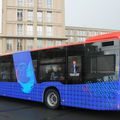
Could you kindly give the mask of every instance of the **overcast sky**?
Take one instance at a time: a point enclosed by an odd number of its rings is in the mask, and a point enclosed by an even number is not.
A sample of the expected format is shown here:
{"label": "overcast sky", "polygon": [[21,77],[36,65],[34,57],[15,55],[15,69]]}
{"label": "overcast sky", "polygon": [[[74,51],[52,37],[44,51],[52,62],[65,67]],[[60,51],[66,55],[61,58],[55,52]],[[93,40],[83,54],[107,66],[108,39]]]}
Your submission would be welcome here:
{"label": "overcast sky", "polygon": [[[120,30],[120,0],[65,0],[65,22],[66,26],[72,26],[87,27],[100,28],[104,28]],[[1,31],[1,16],[2,16],[0,11],[0,33]],[[3,0],[0,0],[0,9],[2,8],[1,5],[1,1]]]}
{"label": "overcast sky", "polygon": [[87,27],[100,28],[115,29],[120,30],[120,0],[65,0],[65,24],[68,26],[74,26]]}

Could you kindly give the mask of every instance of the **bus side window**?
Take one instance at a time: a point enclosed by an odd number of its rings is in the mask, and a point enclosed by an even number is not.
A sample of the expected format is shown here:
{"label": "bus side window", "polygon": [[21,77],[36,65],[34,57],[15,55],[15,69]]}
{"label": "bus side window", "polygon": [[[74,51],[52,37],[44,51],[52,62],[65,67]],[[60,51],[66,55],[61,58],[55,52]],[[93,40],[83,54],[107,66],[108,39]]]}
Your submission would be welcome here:
{"label": "bus side window", "polygon": [[17,80],[15,68],[14,63],[12,58],[11,67],[11,82],[17,82]]}
{"label": "bus side window", "polygon": [[53,49],[40,52],[39,57],[39,78],[38,82],[47,81],[64,81],[65,79],[65,58],[66,52],[65,50],[67,49],[61,48],[56,48],[58,49]]}
{"label": "bus side window", "polygon": [[36,79],[37,77],[37,60],[33,60],[34,73],[35,73]]}
{"label": "bus side window", "polygon": [[38,52],[31,52],[32,61],[34,73],[35,73],[36,80],[38,80],[38,72],[39,74],[38,63],[39,59],[38,58]]}
{"label": "bus side window", "polygon": [[41,75],[42,73],[41,79],[44,81],[62,81],[66,78],[65,77],[64,65],[58,64],[53,64],[49,65],[42,65],[40,71]]}
{"label": "bus side window", "polygon": [[10,77],[11,74],[10,75],[11,72],[11,68],[10,63],[6,63],[5,61],[5,63],[1,63],[1,77],[3,82],[9,82],[11,78],[11,75]]}
{"label": "bus side window", "polygon": [[116,76],[117,74],[116,69],[116,65],[118,64],[119,67],[119,63],[117,63],[116,62],[116,54],[115,54],[117,50],[113,50],[113,46],[109,46],[109,49],[108,51],[107,48],[108,46],[102,46],[102,42],[94,42],[96,43],[92,43],[86,44],[86,51],[85,66],[84,65],[85,70],[84,75],[85,83],[89,83],[104,82],[112,81],[117,80]]}

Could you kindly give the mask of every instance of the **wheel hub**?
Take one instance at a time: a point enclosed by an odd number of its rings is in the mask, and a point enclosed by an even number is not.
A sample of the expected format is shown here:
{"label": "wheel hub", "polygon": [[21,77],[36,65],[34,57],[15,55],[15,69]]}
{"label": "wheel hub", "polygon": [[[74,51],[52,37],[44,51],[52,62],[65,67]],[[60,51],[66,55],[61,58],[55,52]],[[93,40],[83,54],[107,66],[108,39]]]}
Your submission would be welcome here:
{"label": "wheel hub", "polygon": [[58,103],[57,96],[54,92],[53,92],[49,94],[47,98],[47,101],[50,106],[54,106]]}

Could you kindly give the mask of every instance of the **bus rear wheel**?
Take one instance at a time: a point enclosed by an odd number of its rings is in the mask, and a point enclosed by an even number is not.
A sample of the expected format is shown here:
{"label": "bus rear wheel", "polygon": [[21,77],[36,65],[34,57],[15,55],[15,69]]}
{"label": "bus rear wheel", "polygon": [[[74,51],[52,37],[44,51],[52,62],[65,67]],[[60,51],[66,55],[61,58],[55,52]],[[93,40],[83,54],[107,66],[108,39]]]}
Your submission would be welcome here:
{"label": "bus rear wheel", "polygon": [[51,109],[57,109],[59,107],[60,103],[60,96],[57,90],[53,89],[49,89],[45,92],[45,96],[44,101],[46,106]]}

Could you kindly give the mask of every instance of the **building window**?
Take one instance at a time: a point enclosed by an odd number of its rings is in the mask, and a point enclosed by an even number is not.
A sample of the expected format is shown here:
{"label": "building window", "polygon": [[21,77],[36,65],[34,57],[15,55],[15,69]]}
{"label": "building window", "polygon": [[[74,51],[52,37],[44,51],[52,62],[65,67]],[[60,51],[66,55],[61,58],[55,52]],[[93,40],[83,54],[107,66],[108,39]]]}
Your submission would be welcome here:
{"label": "building window", "polygon": [[80,37],[76,37],[76,42],[81,42],[79,41]]}
{"label": "building window", "polygon": [[47,8],[52,8],[53,6],[53,0],[46,0],[46,4]]}
{"label": "building window", "polygon": [[94,31],[90,31],[89,34],[89,36],[95,36],[95,32]]}
{"label": "building window", "polygon": [[47,15],[46,18],[47,22],[52,22],[52,12],[51,11],[47,11]]}
{"label": "building window", "polygon": [[83,31],[83,30],[79,32],[79,35],[82,36],[87,36],[87,31]]}
{"label": "building window", "polygon": [[43,7],[42,4],[43,6],[43,1],[42,0],[38,0],[38,8],[42,8]]}
{"label": "building window", "polygon": [[23,46],[23,40],[21,39],[17,39],[17,51],[22,50]]}
{"label": "building window", "polygon": [[33,21],[34,17],[33,19],[33,10],[28,10],[28,21]]}
{"label": "building window", "polygon": [[73,30],[70,30],[69,33],[71,35],[73,35]]}
{"label": "building window", "polygon": [[19,6],[23,6],[24,4],[24,0],[17,0],[17,5]]}
{"label": "building window", "polygon": [[27,25],[27,35],[31,35],[32,37],[33,33],[33,25]]}
{"label": "building window", "polygon": [[52,35],[52,26],[47,26],[46,29],[46,33],[47,37],[51,37]]}
{"label": "building window", "polygon": [[18,21],[22,21],[23,19],[23,10],[22,9],[18,9],[17,12],[17,19]]}
{"label": "building window", "polygon": [[38,48],[43,48],[44,46],[44,41],[40,39],[38,39]]}
{"label": "building window", "polygon": [[41,12],[37,12],[37,18],[38,22],[42,22],[43,18],[43,13]]}
{"label": "building window", "polygon": [[70,31],[68,30],[66,30],[66,35],[70,35]]}
{"label": "building window", "polygon": [[62,41],[57,41],[56,39],[55,45],[57,46],[62,44]]}
{"label": "building window", "polygon": [[78,42],[83,42],[87,39],[85,37],[80,37]]}
{"label": "building window", "polygon": [[54,46],[54,41],[51,40],[47,40],[46,43],[46,47]]}
{"label": "building window", "polygon": [[30,40],[26,40],[26,49],[29,50],[33,48],[33,41],[35,40],[31,39]]}
{"label": "building window", "polygon": [[79,30],[76,31],[77,36],[79,36]]}
{"label": "building window", "polygon": [[17,24],[17,35],[23,35],[24,31],[23,33],[24,30],[23,29],[23,24]]}
{"label": "building window", "polygon": [[29,7],[34,7],[34,0],[27,0],[27,3]]}
{"label": "building window", "polygon": [[74,37],[70,37],[69,40],[69,42],[74,42]]}
{"label": "building window", "polygon": [[43,29],[42,31],[43,27],[41,26],[37,26],[37,34],[38,36],[42,36],[42,33]]}
{"label": "building window", "polygon": [[6,51],[12,51],[13,49],[13,39],[7,39],[6,44]]}

